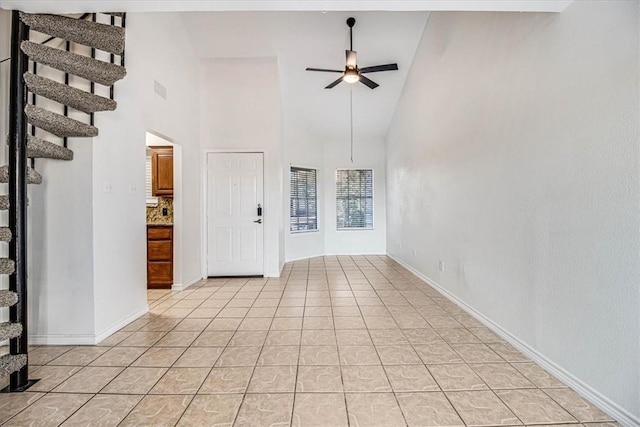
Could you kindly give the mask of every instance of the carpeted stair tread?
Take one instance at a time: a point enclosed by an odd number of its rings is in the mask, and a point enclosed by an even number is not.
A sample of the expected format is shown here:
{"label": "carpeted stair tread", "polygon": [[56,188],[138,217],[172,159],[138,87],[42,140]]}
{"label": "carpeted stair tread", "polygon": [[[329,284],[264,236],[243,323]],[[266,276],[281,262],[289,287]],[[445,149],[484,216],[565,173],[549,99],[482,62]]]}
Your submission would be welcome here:
{"label": "carpeted stair tread", "polygon": [[22,325],[18,323],[4,322],[0,324],[0,341],[2,341],[13,338],[19,337],[22,333]]}
{"label": "carpeted stair tread", "polygon": [[15,265],[14,261],[8,258],[0,258],[0,274],[12,274],[15,270]]}
{"label": "carpeted stair tread", "polygon": [[116,101],[75,88],[31,73],[24,73],[24,79],[30,91],[36,94],[84,112],[89,113],[101,111],[112,111],[116,109],[117,105]]}
{"label": "carpeted stair tread", "polygon": [[6,242],[10,242],[12,238],[12,232],[10,228],[8,227],[0,227],[0,241]]}
{"label": "carpeted stair tread", "polygon": [[0,357],[0,378],[8,375],[14,372],[19,370],[26,365],[27,361],[27,355],[25,354],[13,355],[7,354]]}
{"label": "carpeted stair tread", "polygon": [[0,210],[8,210],[9,208],[9,196],[7,195],[0,195]]}
{"label": "carpeted stair tread", "polygon": [[125,33],[123,28],[116,26],[63,16],[44,14],[34,14],[20,13],[21,20],[33,30],[66,40],[78,43],[111,53],[117,54],[121,54],[124,49]]}
{"label": "carpeted stair tread", "polygon": [[35,62],[49,66],[61,71],[75,75],[109,87],[126,76],[126,69],[119,65],[109,63],[71,52],[68,52],[25,40],[21,45],[21,50],[31,58]]}
{"label": "carpeted stair tread", "polygon": [[73,151],[67,148],[57,144],[29,135],[27,142],[27,156],[30,158],[42,158],[64,160],[73,160]]}
{"label": "carpeted stair tread", "polygon": [[[38,172],[31,168],[27,166],[27,180],[28,184],[42,184],[42,176]],[[0,166],[0,183],[9,183],[9,170],[8,165]]]}
{"label": "carpeted stair tread", "polygon": [[9,307],[15,305],[18,301],[18,294],[12,291],[6,290],[0,290],[0,307]]}
{"label": "carpeted stair tread", "polygon": [[39,128],[51,133],[59,137],[93,137],[98,135],[98,129],[93,126],[47,110],[43,108],[32,105],[25,105],[25,112],[27,116],[28,122]]}

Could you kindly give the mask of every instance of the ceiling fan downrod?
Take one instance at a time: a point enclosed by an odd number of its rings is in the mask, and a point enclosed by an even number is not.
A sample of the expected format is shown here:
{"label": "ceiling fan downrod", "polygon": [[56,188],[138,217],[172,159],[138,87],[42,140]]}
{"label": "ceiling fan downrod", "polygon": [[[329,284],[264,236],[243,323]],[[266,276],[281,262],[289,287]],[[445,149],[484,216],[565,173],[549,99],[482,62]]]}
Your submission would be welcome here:
{"label": "ceiling fan downrod", "polygon": [[356,21],[354,17],[349,17],[346,22],[348,26],[350,29],[350,50],[353,51],[353,26],[354,26]]}

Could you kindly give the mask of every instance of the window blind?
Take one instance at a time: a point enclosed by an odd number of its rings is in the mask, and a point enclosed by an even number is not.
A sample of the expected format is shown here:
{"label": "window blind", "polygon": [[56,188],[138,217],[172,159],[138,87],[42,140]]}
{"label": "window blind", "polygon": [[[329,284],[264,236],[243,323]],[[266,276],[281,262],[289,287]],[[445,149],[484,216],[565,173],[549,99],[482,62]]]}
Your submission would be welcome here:
{"label": "window blind", "polygon": [[152,194],[152,161],[150,152],[147,149],[146,162],[146,173],[145,177],[146,179],[145,186],[145,190],[146,198],[149,199],[153,197]]}
{"label": "window blind", "polygon": [[373,170],[369,169],[362,170],[337,170],[336,180],[337,224],[338,229],[373,229]]}
{"label": "window blind", "polygon": [[314,231],[318,229],[317,207],[317,171],[314,169],[310,169],[295,167],[291,167],[290,174],[290,230],[293,232],[310,231]]}

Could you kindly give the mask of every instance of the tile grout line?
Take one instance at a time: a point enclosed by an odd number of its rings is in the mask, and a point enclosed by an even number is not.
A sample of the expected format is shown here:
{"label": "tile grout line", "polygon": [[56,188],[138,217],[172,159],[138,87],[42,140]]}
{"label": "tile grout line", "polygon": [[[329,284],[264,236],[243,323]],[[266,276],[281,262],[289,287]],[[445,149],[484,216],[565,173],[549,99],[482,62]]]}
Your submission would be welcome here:
{"label": "tile grout line", "polygon": [[[208,287],[206,280],[198,284],[178,298],[179,293],[170,291],[153,302],[150,306],[156,307],[164,303],[171,303],[157,313],[150,312],[130,323],[138,322],[142,326],[137,326],[130,331],[126,331],[128,325],[116,332],[126,332],[131,334],[108,346],[96,346],[86,348],[93,348],[108,347],[107,349],[81,366],[73,365],[54,365],[55,361],[69,355],[72,351],[86,347],[82,346],[71,346],[37,369],[45,367],[79,369],[46,391],[42,392],[41,398],[51,394],[73,394],[89,396],[88,400],[68,414],[65,421],[71,418],[92,402],[99,396],[122,396],[128,394],[114,393],[103,393],[102,391],[115,381],[126,369],[130,368],[153,348],[159,349],[182,348],[181,352],[168,366],[164,364],[159,368],[166,368],[162,375],[155,381],[145,393],[141,394],[129,395],[140,399],[122,417],[120,423],[123,423],[147,396],[179,396],[189,398],[189,402],[185,405],[176,422],[180,422],[200,392],[204,384],[215,368],[220,358],[228,348],[239,347],[248,347],[244,345],[230,345],[239,332],[257,332],[263,330],[245,329],[240,329],[243,322],[247,320],[250,312],[263,293],[272,292],[272,288],[279,291],[278,304],[270,318],[270,323],[259,350],[258,358],[253,365],[250,376],[234,417],[235,423],[248,395],[251,382],[254,378],[258,365],[260,357],[266,345],[266,341],[272,326],[277,318],[277,314],[287,296],[287,292],[293,293],[287,298],[296,298],[295,292],[299,292],[300,285],[295,283],[303,270],[305,275],[304,296],[301,319],[302,323],[299,333],[298,350],[292,406],[289,425],[293,424],[294,419],[298,377],[299,378],[302,343],[302,336],[306,330],[312,335],[322,329],[305,329],[305,319],[312,318],[318,316],[307,316],[309,299],[309,292],[323,292],[328,291],[329,308],[331,316],[332,329],[336,347],[338,351],[338,365],[343,392],[342,391],[347,417],[347,424],[350,425],[350,417],[346,399],[348,394],[345,388],[340,352],[337,340],[338,331],[343,331],[336,329],[335,303],[343,296],[335,293],[342,291],[342,286],[347,285],[358,312],[376,354],[399,409],[403,416],[405,423],[407,423],[406,415],[399,400],[399,394],[391,384],[385,366],[403,366],[403,363],[383,364],[378,347],[372,337],[372,331],[365,322],[365,317],[377,317],[376,310],[372,309],[366,316],[362,310],[370,304],[360,305],[368,301],[360,301],[361,298],[371,298],[366,292],[372,292],[380,302],[370,307],[382,307],[398,329],[399,333],[407,342],[409,347],[421,360],[420,365],[424,367],[440,390],[435,391],[444,395],[450,405],[461,420],[460,413],[450,399],[448,394],[460,391],[470,392],[475,390],[454,390],[444,391],[441,382],[437,380],[415,348],[421,341],[415,343],[406,339],[405,332],[413,329],[420,330],[418,326],[411,328],[402,328],[400,324],[412,325],[399,318],[404,314],[399,310],[392,307],[401,307],[407,305],[420,318],[428,324],[430,329],[434,332],[434,339],[444,342],[462,361],[453,365],[465,366],[470,369],[480,383],[486,386],[491,395],[520,422],[525,423],[497,393],[505,391],[536,390],[568,414],[575,421],[563,421],[567,423],[580,423],[579,418],[570,411],[571,405],[565,406],[551,396],[547,391],[553,389],[572,390],[562,383],[549,387],[541,387],[518,369],[516,365],[522,365],[530,363],[541,369],[535,362],[524,359],[520,360],[511,355],[513,349],[498,346],[505,341],[492,342],[493,338],[483,332],[485,328],[481,325],[475,325],[471,320],[467,319],[445,300],[437,297],[428,292],[431,288],[421,282],[417,282],[411,272],[402,270],[400,265],[387,258],[376,256],[351,256],[341,257],[334,257],[321,257],[317,260],[306,259],[303,268],[296,268],[293,262],[289,268],[285,267],[282,273],[287,275],[282,284],[283,278],[271,282],[267,279],[260,284],[257,296],[251,297],[252,301],[251,306],[247,307],[243,317],[221,319],[240,319],[240,323],[232,331],[210,330],[214,332],[232,332],[219,354],[198,386],[194,394],[167,394],[163,395],[149,394],[166,376],[175,366],[193,345],[207,330],[215,320],[220,312],[227,308],[241,308],[234,305],[233,301],[244,300],[249,298],[241,298],[243,292],[253,292],[259,285],[253,285],[250,280],[246,280],[241,284],[233,283],[229,280]],[[96,393],[92,392],[53,392],[59,386],[82,372],[86,368],[121,368],[121,370]],[[489,365],[498,364],[509,368],[531,384],[531,386],[521,387],[506,385],[502,387],[491,387],[473,366]],[[127,366],[108,366],[92,365],[98,360],[118,348],[143,348],[143,352],[132,360],[127,362]],[[495,355],[498,360],[488,361],[484,358],[478,362],[469,362],[459,352],[464,344],[479,344]],[[212,300],[215,294],[226,294],[220,301],[226,301],[214,316],[197,317],[189,318],[191,314],[203,306],[205,301]],[[186,346],[157,346],[173,332],[179,333],[186,332],[197,332],[196,337]],[[156,340],[148,346],[144,345],[125,346],[121,344],[134,334],[139,332],[162,332]],[[182,323],[190,319],[203,319],[208,320],[207,325],[196,331],[183,330],[175,331]],[[456,329],[469,334],[469,340],[473,337],[480,342],[471,341],[467,343],[464,335],[459,343],[455,336],[444,332],[451,329]],[[440,326],[436,328],[429,322],[430,317],[425,317],[429,310],[429,306],[442,311],[432,316],[442,316],[442,319],[436,318]],[[41,399],[36,399],[4,422],[7,422],[20,416]],[[331,282],[329,276],[330,270],[334,275],[339,270],[341,276],[347,281],[343,284],[341,278],[332,279],[337,281]],[[456,322],[459,326],[444,327],[445,316]],[[163,319],[163,314],[173,309],[184,310],[182,315],[179,311],[171,314]],[[185,307],[179,307],[181,303],[187,301],[200,301],[190,303]],[[408,391],[404,393],[432,393],[424,391]],[[284,392],[270,392],[267,394],[290,394]],[[419,296],[420,300],[413,302],[413,295]],[[355,391],[352,393],[378,393],[374,391],[359,392]],[[227,283],[231,283],[232,288],[224,288]],[[432,364],[435,365],[452,364],[445,362]],[[419,304],[420,301],[429,302],[427,305]],[[428,340],[424,339],[424,345],[429,346]],[[555,377],[543,370],[551,379]],[[323,314],[324,310],[318,310],[317,314]],[[360,285],[366,283],[368,290]],[[453,345],[461,344],[458,350]],[[313,392],[313,394],[324,394],[321,392]],[[315,324],[323,327],[322,322]],[[560,421],[551,421],[551,425]],[[322,302],[318,307],[325,307]],[[144,368],[157,366],[140,366]],[[188,298],[192,294],[196,298]],[[211,294],[207,291],[213,288]],[[194,304],[198,304],[193,307],[187,307]],[[280,365],[264,365],[268,366],[282,366]],[[320,295],[316,298],[325,298]],[[348,304],[344,307],[353,307]],[[291,315],[296,313],[293,309]],[[369,366],[367,365],[353,365],[357,366]],[[380,345],[385,345],[383,340]],[[320,274],[323,276],[320,282]],[[166,322],[163,327],[162,321]],[[218,309],[218,307],[207,307]],[[292,317],[281,317],[285,319]],[[154,321],[159,323],[154,325]],[[146,328],[151,330],[142,330]]]}
{"label": "tile grout line", "polygon": [[[260,349],[260,351],[253,365],[253,368],[249,377],[246,388],[242,394],[242,398],[239,405],[234,417],[232,424],[233,425],[236,423],[245,402],[248,393],[249,387],[251,384],[259,358],[267,338],[270,329],[273,323],[274,316],[272,317],[267,330],[267,334],[265,336],[265,341],[263,341],[263,345]],[[229,344],[241,326],[244,321],[247,317],[245,316],[249,313],[250,307],[246,313],[233,335],[227,343],[225,351]],[[252,307],[259,298],[264,289],[269,283],[269,279],[261,286],[260,292],[252,304]],[[220,357],[224,354],[224,350],[223,352]],[[249,279],[245,284],[249,282]]]}
{"label": "tile grout line", "polygon": [[[435,376],[431,373],[431,371],[428,366],[420,356],[415,349],[414,344],[409,341],[408,341],[412,348],[414,352],[416,352],[420,358],[423,363],[423,364],[434,380],[438,386],[440,390],[440,391],[452,408],[458,417],[465,425],[466,426],[468,425],[464,419],[459,411],[450,399],[446,392],[442,387],[442,386]],[[438,337],[442,338],[442,337],[437,331],[434,327],[433,329]],[[414,307],[407,299],[407,301],[415,310],[415,305]],[[425,294],[425,297],[430,299],[431,300],[428,295]],[[423,319],[425,318],[418,312]],[[479,380],[483,382],[484,385],[484,381],[480,378],[481,379]],[[436,303],[439,307],[441,306],[440,305]],[[430,325],[428,321],[426,322]],[[460,358],[463,360],[465,359]],[[404,336],[404,331],[403,334]]]}
{"label": "tile grout line", "polygon": [[[149,393],[145,393],[140,400],[125,416],[121,421],[119,424],[122,424],[126,419],[140,404],[148,395],[149,397]],[[185,407],[185,409],[178,418],[178,419],[174,425],[174,426],[177,425],[189,406],[195,398],[195,394],[192,396],[188,396],[190,397],[189,401]],[[205,298],[199,306],[201,305],[207,300],[214,294],[218,292],[218,291],[223,288],[221,287],[228,282],[229,281],[227,281],[220,286],[218,290],[214,291],[209,297]],[[150,392],[160,380],[164,377],[171,367],[169,367],[162,377],[157,380],[154,384],[149,390]],[[153,348],[153,344],[151,347],[140,356],[132,362],[129,366],[132,366],[135,361],[139,360],[149,349]],[[186,348],[185,350],[172,364],[172,366],[177,362],[184,352],[186,352]],[[204,332],[204,328],[203,331],[196,337],[192,343]],[[186,299],[181,297],[180,301],[176,302],[176,304],[181,301]],[[181,321],[173,327],[173,329],[179,324],[183,321]],[[186,397],[189,395],[176,395],[178,396],[182,396]],[[190,344],[187,348],[191,347],[191,345]],[[182,319],[186,319],[186,317]],[[166,336],[166,334],[162,336]],[[159,341],[160,340],[156,341],[159,342]]]}
{"label": "tile grout line", "polygon": [[[388,377],[385,369],[379,354],[377,347],[370,336],[370,338],[372,341],[374,350],[379,360],[380,360],[381,368],[384,374],[392,394],[400,412],[403,418],[405,425],[409,425],[397,395]],[[358,267],[365,277],[365,278],[376,294],[378,298],[386,309],[386,306],[380,297],[379,293],[377,291],[373,286],[367,277],[366,272],[365,274],[359,266]],[[358,302],[357,298],[355,298],[357,305],[362,317],[364,318],[360,305]],[[393,319],[403,336],[404,334],[400,326],[392,316]],[[370,335],[370,331],[367,326],[367,330]],[[366,321],[365,324],[366,327]]]}
{"label": "tile grout line", "polygon": [[[296,368],[295,380],[293,388],[293,399],[290,418],[289,425],[292,426],[294,421],[295,407],[297,391],[298,377],[300,368],[300,364],[302,341],[302,335],[304,328],[306,308],[307,297],[309,284],[309,276],[308,263],[307,265],[307,270],[305,286],[305,293],[302,314],[302,322],[298,344],[298,356],[297,361]],[[290,275],[285,283],[285,290],[288,285]]]}

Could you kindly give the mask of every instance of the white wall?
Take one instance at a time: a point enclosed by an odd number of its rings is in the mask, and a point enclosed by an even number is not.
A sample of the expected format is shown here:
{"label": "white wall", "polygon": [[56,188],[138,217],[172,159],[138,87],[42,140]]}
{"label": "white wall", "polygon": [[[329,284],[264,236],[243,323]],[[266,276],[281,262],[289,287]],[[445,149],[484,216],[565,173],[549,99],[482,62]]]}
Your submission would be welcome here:
{"label": "white wall", "polygon": [[[345,137],[338,139],[333,139],[299,127],[294,119],[285,117],[285,225],[286,257],[287,261],[327,255],[358,254],[382,254],[386,253],[385,152],[385,141],[381,139],[367,139],[358,136],[357,127],[354,133],[354,163],[351,162],[348,115],[348,86],[342,85],[335,88],[337,105],[346,111],[341,123],[332,123],[327,126],[343,128]],[[374,230],[336,230],[336,169],[374,169]],[[289,219],[289,200],[290,194],[289,171],[290,166],[310,167],[318,169],[318,200],[319,228],[318,232],[291,233]],[[371,90],[364,87],[354,89],[354,108],[357,108],[359,90]],[[356,118],[353,123],[359,123]]]}
{"label": "white wall", "polygon": [[[326,144],[325,151],[325,170],[323,174],[325,193],[323,210],[325,215],[325,253],[333,255],[352,254],[385,254],[386,245],[385,166],[385,150],[384,141],[378,140],[354,141],[354,162],[350,160],[350,141],[346,138],[341,141],[333,141]],[[370,230],[337,230],[336,207],[336,169],[373,169],[374,181],[374,228]]]}
{"label": "white wall", "polygon": [[[94,254],[92,187],[94,183],[92,173],[94,151],[93,138],[68,138],[68,147],[74,151],[74,161],[35,159],[35,168],[43,177],[42,185],[29,185],[29,228],[28,289],[29,335],[31,343],[90,343],[94,341],[95,290],[92,285],[95,271],[92,258]],[[48,67],[38,66],[38,75],[62,82],[65,74]],[[61,114],[64,108],[59,104],[38,96],[37,105]],[[62,139],[38,129],[35,135],[52,142],[62,144]],[[70,76],[70,84],[84,90],[89,90],[89,82]],[[68,116],[88,123],[88,114],[71,110]],[[88,55],[88,48],[76,46],[77,52]],[[34,32],[31,39],[42,40],[45,36]],[[52,47],[61,47],[62,42],[58,40],[51,42]]]}
{"label": "white wall", "polygon": [[[200,241],[199,177],[198,98],[198,62],[179,14],[152,14],[130,14],[127,18],[126,64],[128,75],[116,88],[116,95],[119,105],[115,113],[100,118],[99,124],[101,135],[96,140],[94,160],[94,212],[96,314],[96,334],[104,333],[123,320],[140,313],[146,305],[146,220],[145,216],[144,177],[146,130],[165,135],[182,148],[182,183],[177,183],[176,191],[183,198],[179,205],[190,207],[181,211],[182,218],[176,218],[175,243],[180,249],[174,259],[177,284],[188,285],[200,279],[199,253]],[[153,90],[155,79],[167,88],[167,99],[160,98]],[[113,193],[106,194],[101,190],[105,180],[113,184]]]}
{"label": "white wall", "polygon": [[[304,130],[288,122],[284,129],[285,150],[284,191],[283,206],[285,219],[284,224],[285,248],[285,257],[287,261],[323,256],[325,252],[325,234],[327,221],[324,208],[326,189],[325,176],[331,176],[331,172],[325,168],[325,146],[320,140],[315,143],[315,138]],[[291,233],[290,228],[290,177],[289,173],[292,166],[312,168],[317,170],[318,223],[318,231],[311,232]]]}
{"label": "white wall", "polygon": [[200,127],[203,157],[206,150],[264,150],[264,190],[265,199],[264,208],[265,276],[278,277],[283,263],[282,255],[283,225],[282,206],[283,188],[283,163],[282,129],[277,61],[273,58],[248,58],[246,59],[208,59],[202,61],[201,82],[201,120]]}
{"label": "white wall", "polygon": [[[563,371],[621,419],[640,421],[640,341],[639,302],[640,244],[638,211],[639,151],[639,2],[577,1],[560,14],[432,13],[387,138],[388,252],[402,260],[508,332]],[[445,261],[445,272],[439,272],[438,261]]]}

